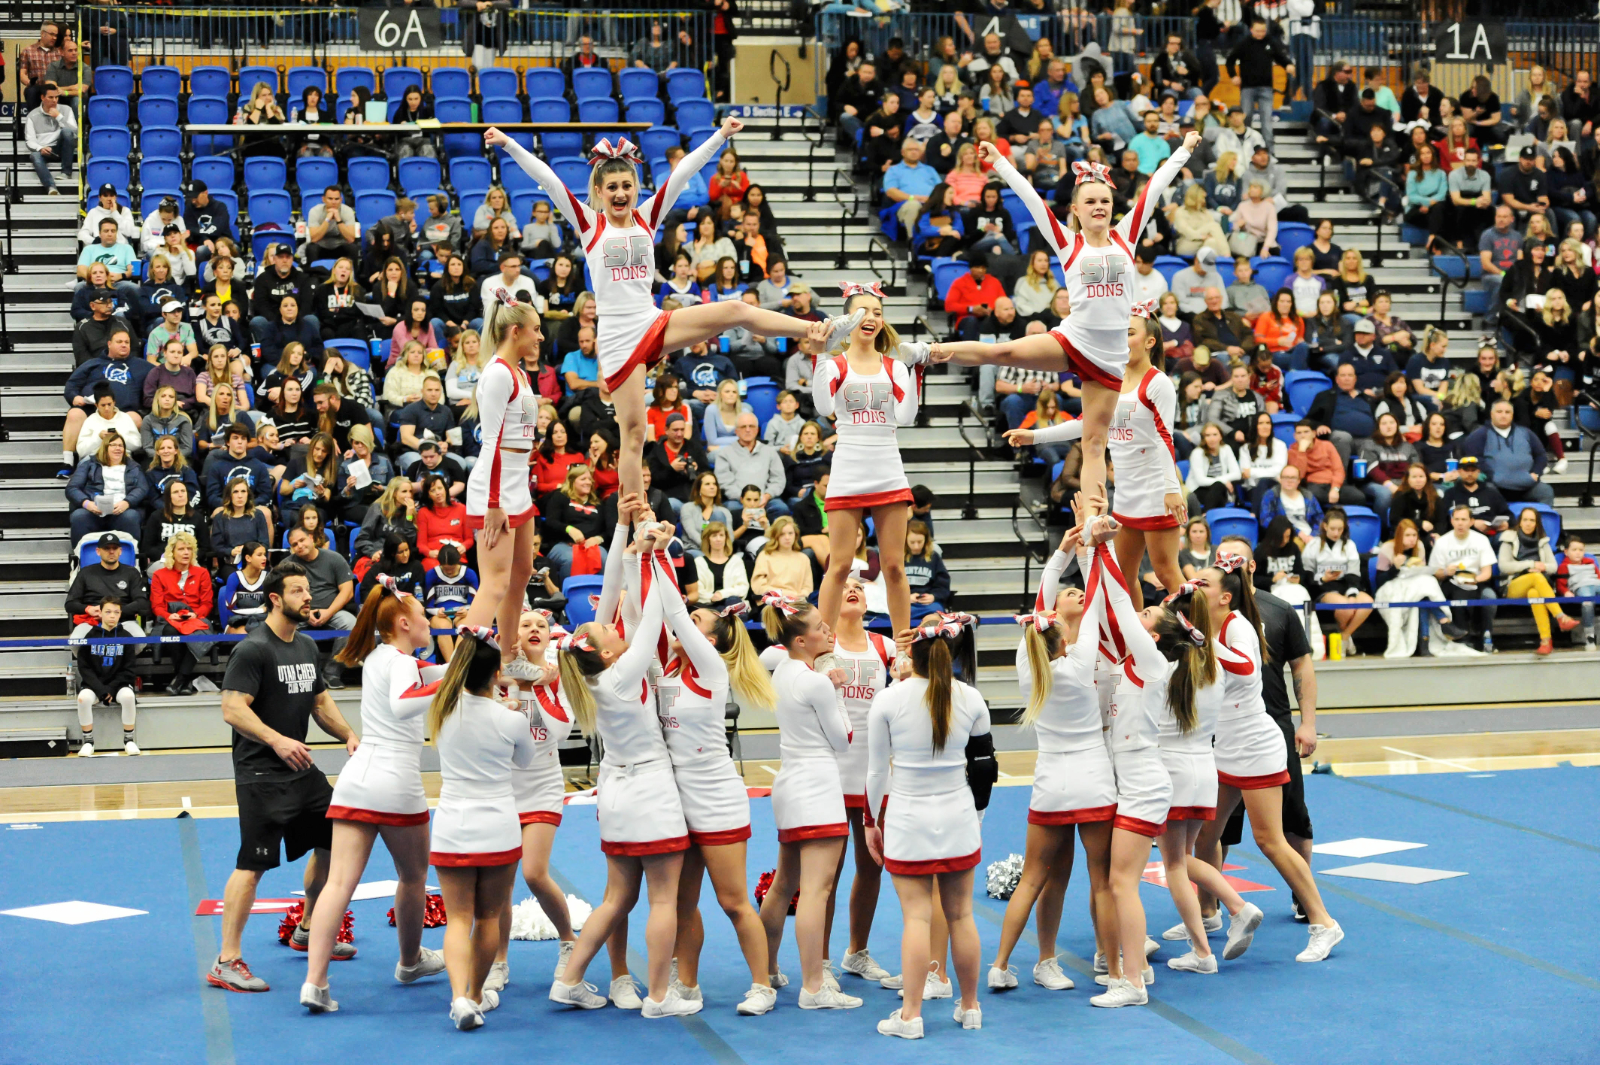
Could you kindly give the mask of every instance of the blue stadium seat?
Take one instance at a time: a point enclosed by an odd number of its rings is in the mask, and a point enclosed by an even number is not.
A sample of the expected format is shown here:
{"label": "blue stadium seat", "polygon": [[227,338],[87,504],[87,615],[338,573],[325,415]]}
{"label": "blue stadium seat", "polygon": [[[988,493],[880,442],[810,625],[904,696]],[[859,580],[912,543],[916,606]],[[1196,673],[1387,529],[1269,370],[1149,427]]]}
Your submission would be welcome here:
{"label": "blue stadium seat", "polygon": [[174,126],[151,126],[141,128],[139,142],[141,154],[145,156],[171,157],[175,158],[181,156],[183,138],[181,130]]}
{"label": "blue stadium seat", "polygon": [[1375,551],[1381,539],[1382,522],[1377,513],[1365,506],[1342,505],[1346,514],[1348,531],[1352,542],[1361,556],[1365,556]]}
{"label": "blue stadium seat", "polygon": [[291,107],[301,101],[307,88],[314,87],[327,97],[328,79],[327,72],[323,68],[314,66],[291,67],[287,73],[287,91],[290,101]]}
{"label": "blue stadium seat", "polygon": [[609,98],[592,98],[578,101],[578,121],[590,123],[614,123],[620,120],[620,114],[617,102]]}
{"label": "blue stadium seat", "polygon": [[559,158],[584,157],[584,137],[580,131],[564,131],[548,131],[540,135],[540,143],[547,159],[552,162]]}
{"label": "blue stadium seat", "polygon": [[[446,158],[481,156],[483,147],[482,135],[477,132],[445,132],[440,140]],[[435,114],[440,122],[472,122],[472,102],[462,99],[443,99],[435,102]]]}
{"label": "blue stadium seat", "polygon": [[1315,371],[1305,370],[1296,371],[1292,370],[1285,374],[1284,393],[1289,402],[1290,409],[1302,416],[1308,411],[1313,400],[1317,394],[1333,387],[1332,382],[1326,375]]}
{"label": "blue stadium seat", "polygon": [[1189,265],[1188,261],[1182,258],[1170,255],[1160,255],[1155,260],[1153,265],[1166,281],[1169,289],[1173,278],[1178,271],[1185,268]]}
{"label": "blue stadium seat", "polygon": [[134,73],[130,67],[119,65],[102,65],[94,70],[94,93],[126,97],[134,96]]}
{"label": "blue stadium seat", "polygon": [[[227,98],[220,96],[204,96],[196,94],[191,96],[188,102],[188,122],[196,124],[227,124],[231,119]],[[91,100],[91,110],[95,102]]]}
{"label": "blue stadium seat", "polygon": [[485,193],[481,191],[469,192],[462,192],[458,191],[458,209],[464,228],[469,228],[478,208],[485,199]]}
{"label": "blue stadium seat", "polygon": [[968,273],[969,267],[967,263],[951,259],[935,259],[932,268],[932,273],[935,289],[941,301],[946,297],[950,288],[955,280]]}
{"label": "blue stadium seat", "polygon": [[574,69],[572,76],[572,85],[575,99],[581,104],[585,100],[610,98],[613,90],[613,77],[608,67],[579,67]]}
{"label": "blue stadium seat", "polygon": [[177,99],[145,95],[140,97],[137,105],[138,121],[141,126],[176,126],[179,121],[179,107]]}
{"label": "blue stadium seat", "polygon": [[665,120],[665,106],[660,100],[652,97],[647,99],[636,99],[628,101],[626,105],[626,121],[631,122],[644,122],[649,123],[653,126],[662,124]]}
{"label": "blue stadium seat", "polygon": [[[288,235],[292,240],[292,202],[288,193],[279,189],[267,189],[261,190],[251,189],[248,196],[247,209],[253,226],[259,231],[267,224],[274,223],[289,231]],[[281,240],[285,234],[280,233],[276,235]]]}
{"label": "blue stadium seat", "polygon": [[452,158],[449,162],[450,181],[459,194],[486,191],[492,183],[492,172],[489,162],[481,157]]}
{"label": "blue stadium seat", "polygon": [[1292,264],[1294,255],[1299,248],[1311,244],[1314,238],[1314,230],[1309,224],[1297,222],[1280,222],[1277,233],[1279,245],[1279,254]]}
{"label": "blue stadium seat", "polygon": [[1481,259],[1476,256],[1467,257],[1464,262],[1462,257],[1451,255],[1437,255],[1432,257],[1432,265],[1434,270],[1453,280],[1476,279],[1482,277],[1482,268]]}
{"label": "blue stadium seat", "polygon": [[335,159],[317,156],[308,156],[295,159],[295,183],[304,195],[312,199],[319,199],[326,187],[338,184],[338,165]]}
{"label": "blue stadium seat", "polygon": [[[531,218],[533,205],[537,199],[543,198],[537,191],[530,189],[522,189],[510,194],[510,209],[519,227],[527,225]],[[465,220],[470,223],[471,219]]]}
{"label": "blue stadium seat", "polygon": [[89,131],[86,144],[87,156],[117,156],[128,157],[132,155],[132,137],[127,129],[108,126],[97,126]]}
{"label": "blue stadium seat", "polygon": [[1545,535],[1550,539],[1552,545],[1557,544],[1560,539],[1563,527],[1563,520],[1560,511],[1551,505],[1540,503],[1522,503],[1514,505],[1512,509],[1514,518],[1519,515],[1523,509],[1532,509],[1539,514]]}
{"label": "blue stadium seat", "polygon": [[226,99],[232,91],[232,76],[227,67],[211,65],[192,68],[189,76],[191,96],[212,96]]}
{"label": "blue stadium seat", "polygon": [[659,124],[638,134],[638,143],[643,154],[649,159],[654,159],[664,157],[668,149],[681,146],[681,138],[677,130]]}
{"label": "blue stadium seat", "polygon": [[248,100],[256,84],[265,82],[276,95],[280,90],[277,68],[269,66],[246,66],[240,69],[238,77],[238,93],[241,100]]}
{"label": "blue stadium seat", "polygon": [[590,598],[601,594],[603,579],[600,575],[574,575],[567,578],[562,586],[562,595],[567,599],[566,610],[569,622],[574,627],[595,620],[595,606],[591,604]]}
{"label": "blue stadium seat", "polygon": [[[183,203],[183,194],[177,186],[165,187],[147,185],[142,189],[140,204],[140,214],[147,216],[158,210],[159,205],[162,200],[171,198]],[[135,270],[142,269],[142,264],[135,262]]]}
{"label": "blue stadium seat", "polygon": [[554,122],[566,122],[571,120],[571,109],[569,103],[563,98],[531,98],[529,102],[530,121],[539,123]]}
{"label": "blue stadium seat", "polygon": [[376,91],[376,77],[370,68],[355,66],[345,66],[338,69],[335,76],[336,93],[339,97],[347,99],[354,88],[362,85],[370,91]]}
{"label": "blue stadium seat", "polygon": [[1256,545],[1259,529],[1256,517],[1249,510],[1235,507],[1223,507],[1210,509],[1204,515],[1214,543],[1226,536],[1240,536],[1246,539],[1252,547]]}
{"label": "blue stadium seat", "polygon": [[239,206],[237,194],[231,189],[208,188],[210,198],[227,209],[230,219],[236,220],[239,215]]}
{"label": "blue stadium seat", "polygon": [[129,161],[126,157],[91,157],[86,161],[84,169],[84,181],[88,189],[97,190],[101,184],[110,183],[120,190],[127,190],[131,185],[131,169]]}
{"label": "blue stadium seat", "polygon": [[500,183],[507,193],[530,190],[538,187],[537,182],[519,166],[510,160],[502,160],[502,165],[500,169]]}
{"label": "blue stadium seat", "polygon": [[1181,460],[1177,460],[1175,464],[1177,469],[1178,477],[1180,482],[1186,482],[1189,473],[1190,465],[1189,460],[1185,459]]}
{"label": "blue stadium seat", "polygon": [[714,104],[700,97],[675,101],[676,125],[680,131],[698,127],[711,127],[715,125],[716,117]]}
{"label": "blue stadium seat", "polygon": [[[80,539],[75,549],[80,566],[91,566],[99,562],[98,549],[98,541],[104,533],[91,533]],[[137,539],[125,532],[113,533],[122,541],[120,560],[122,564],[136,567],[139,563],[137,552]]]}
{"label": "blue stadium seat", "polygon": [[365,341],[353,339],[335,339],[325,340],[324,345],[325,350],[336,352],[342,356],[348,364],[359,367],[365,371],[371,368],[371,354],[369,346]]}
{"label": "blue stadium seat", "polygon": [[706,81],[702,71],[690,68],[677,68],[667,72],[667,90],[669,99],[677,106],[685,101],[706,98]]}
{"label": "blue stadium seat", "polygon": [[360,226],[365,231],[382,218],[394,214],[395,195],[387,189],[368,189],[356,193],[354,207]]}
{"label": "blue stadium seat", "polygon": [[348,160],[347,177],[351,190],[358,193],[365,190],[388,189],[390,182],[390,164],[386,158],[374,157],[359,157]]}
{"label": "blue stadium seat", "polygon": [[1289,412],[1282,412],[1271,415],[1275,437],[1283,441],[1286,446],[1294,444],[1295,427],[1302,416]]}
{"label": "blue stadium seat", "polygon": [[397,178],[401,189],[415,200],[414,191],[429,192],[437,189],[441,183],[441,167],[437,159],[427,157],[415,156],[399,160],[397,167]]}
{"label": "blue stadium seat", "polygon": [[1001,200],[1019,235],[1024,237],[1035,225],[1031,213],[1018,194],[1009,188],[1003,188],[1001,194]]}
{"label": "blue stadium seat", "polygon": [[191,162],[190,175],[192,179],[204,182],[212,195],[216,195],[219,190],[231,190],[235,182],[236,168],[233,158],[228,156],[198,157]]}
{"label": "blue stadium seat", "polygon": [[710,126],[702,126],[684,130],[687,150],[692,152],[716,134],[717,128]]}
{"label": "blue stadium seat", "polygon": [[566,88],[565,79],[560,69],[554,66],[534,67],[527,70],[525,77],[526,94],[530,99],[548,97],[561,97],[565,95]]}
{"label": "blue stadium seat", "polygon": [[513,99],[489,99],[482,103],[480,109],[483,121],[487,123],[518,123],[523,121],[523,113],[520,101]]}
{"label": "blue stadium seat", "polygon": [[764,426],[777,413],[777,395],[781,386],[770,378],[764,377],[749,377],[744,379],[745,391],[744,400],[750,405],[757,417],[760,424]]}
{"label": "blue stadium seat", "polygon": [[1462,309],[1468,313],[1482,315],[1487,313],[1489,302],[1487,289],[1474,289],[1463,292],[1462,297]]}
{"label": "blue stadium seat", "polygon": [[588,162],[584,160],[563,159],[554,161],[550,165],[567,188],[578,192],[581,198],[582,194],[588,187],[591,168]]}
{"label": "blue stadium seat", "polygon": [[141,92],[176,98],[180,96],[182,89],[182,73],[177,68],[163,65],[145,66],[141,72],[139,78]]}
{"label": "blue stadium seat", "polygon": [[420,88],[425,84],[425,78],[418,68],[407,66],[395,66],[385,70],[383,74],[384,93],[391,102],[401,99],[405,90],[414,85]]}
{"label": "blue stadium seat", "polygon": [[183,163],[177,157],[154,157],[146,155],[140,163],[140,178],[142,186],[149,188],[178,189],[182,185],[184,178]]}
{"label": "blue stadium seat", "polygon": [[492,67],[478,71],[478,90],[483,100],[496,99],[515,99],[519,94],[518,79],[515,70],[505,67]]}
{"label": "blue stadium seat", "polygon": [[1277,292],[1293,269],[1292,264],[1282,256],[1261,256],[1251,262],[1256,271],[1255,282],[1261,285],[1269,294]]}
{"label": "blue stadium seat", "polygon": [[243,174],[247,189],[252,192],[268,189],[284,189],[287,179],[287,168],[284,159],[270,156],[245,158]]}
{"label": "blue stadium seat", "polygon": [[659,78],[655,71],[647,68],[632,67],[623,69],[617,77],[621,96],[627,102],[643,99],[656,99],[660,93]]}
{"label": "blue stadium seat", "polygon": [[470,97],[472,90],[472,78],[470,70],[463,67],[440,67],[433,70],[430,75],[430,87],[436,101],[444,99],[465,99]]}
{"label": "blue stadium seat", "polygon": [[1236,281],[1234,262],[1232,258],[1220,258],[1213,264],[1213,269],[1218,274],[1222,289]]}
{"label": "blue stadium seat", "polygon": [[130,110],[127,98],[104,96],[94,96],[87,103],[87,116],[90,126],[103,125],[124,128],[128,128]]}

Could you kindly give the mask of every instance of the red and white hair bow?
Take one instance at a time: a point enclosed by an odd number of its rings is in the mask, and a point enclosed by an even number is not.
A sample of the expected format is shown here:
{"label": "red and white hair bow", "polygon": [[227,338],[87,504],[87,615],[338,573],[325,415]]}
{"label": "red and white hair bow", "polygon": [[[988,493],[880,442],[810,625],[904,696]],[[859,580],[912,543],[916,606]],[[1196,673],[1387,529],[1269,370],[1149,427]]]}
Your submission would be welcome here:
{"label": "red and white hair bow", "polygon": [[1222,556],[1218,555],[1213,565],[1220,571],[1231,574],[1240,571],[1245,565],[1245,559],[1239,556]]}
{"label": "red and white hair bow", "polygon": [[466,625],[458,625],[456,632],[457,636],[470,636],[498,650],[498,646],[493,629],[485,626]]}
{"label": "red and white hair bow", "polygon": [[875,281],[869,284],[864,284],[846,281],[841,283],[841,290],[844,297],[848,299],[858,295],[872,295],[881,299],[885,297],[881,282]]}
{"label": "red and white hair bow", "polygon": [[554,618],[554,614],[551,610],[543,608],[534,608],[531,612],[536,614],[545,619],[547,623],[552,625],[555,623]]}
{"label": "red and white hair bow", "polygon": [[1130,310],[1133,316],[1149,319],[1155,319],[1157,316],[1157,302],[1154,300],[1147,300],[1134,304]]}
{"label": "red and white hair bow", "polygon": [[578,633],[568,633],[561,636],[556,644],[558,651],[570,653],[581,651],[592,652],[594,648],[588,637],[587,633],[580,632]]}
{"label": "red and white hair bow", "polygon": [[497,286],[491,291],[497,302],[505,306],[515,306],[519,301],[516,295],[503,286]]}
{"label": "red and white hair bow", "polygon": [[731,617],[741,617],[747,614],[749,610],[748,604],[742,600],[738,600],[717,611],[717,615],[724,618]]}
{"label": "red and white hair bow", "polygon": [[390,574],[383,574],[378,576],[377,583],[390,594],[398,598],[402,598],[412,595],[409,591],[401,588],[396,578]]}
{"label": "red and white hair bow", "polygon": [[1203,578],[1197,578],[1192,581],[1186,582],[1180,586],[1179,590],[1169,595],[1163,599],[1163,605],[1169,605],[1180,596],[1186,594],[1192,594],[1201,589],[1209,587],[1209,582]]}
{"label": "red and white hair bow", "polygon": [[976,619],[970,614],[955,612],[933,615],[923,622],[916,631],[913,642],[917,642],[944,637],[955,638],[959,637],[964,629],[976,623]]}
{"label": "red and white hair bow", "polygon": [[1203,647],[1206,643],[1206,638],[1202,632],[1194,626],[1187,616],[1180,611],[1175,612],[1187,636],[1195,646]]}
{"label": "red and white hair bow", "polygon": [[1072,167],[1075,178],[1075,184],[1080,184],[1086,181],[1098,181],[1111,185],[1111,172],[1109,167],[1104,164],[1081,160],[1073,162]]}
{"label": "red and white hair bow", "polygon": [[799,613],[800,609],[796,601],[777,591],[769,591],[763,595],[761,602],[763,606],[774,606],[786,617],[790,617]]}
{"label": "red and white hair bow", "polygon": [[1056,615],[1054,611],[1037,610],[1026,614],[1013,615],[1014,619],[1017,624],[1025,626],[1031,624],[1038,632],[1043,633],[1049,630],[1054,624],[1056,620]]}
{"label": "red and white hair bow", "polygon": [[595,144],[591,150],[589,158],[591,166],[609,160],[619,159],[637,166],[642,165],[644,160],[638,147],[625,137],[619,137],[615,145],[603,138]]}

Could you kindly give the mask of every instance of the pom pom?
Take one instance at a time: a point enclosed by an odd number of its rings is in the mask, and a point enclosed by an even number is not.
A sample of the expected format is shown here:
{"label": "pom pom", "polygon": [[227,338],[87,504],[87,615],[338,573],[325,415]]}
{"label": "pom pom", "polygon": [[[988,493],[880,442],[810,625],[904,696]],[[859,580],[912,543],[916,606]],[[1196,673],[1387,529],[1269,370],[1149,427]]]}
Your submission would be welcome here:
{"label": "pom pom", "polygon": [[[776,869],[761,873],[754,891],[754,896],[758,909],[769,892],[776,873]],[[795,912],[795,906],[800,895],[797,890],[789,903],[788,914],[792,916]]]}
{"label": "pom pom", "polygon": [[[557,930],[536,900],[530,897],[513,906],[510,938],[517,940],[555,940],[558,936]],[[592,911],[590,904],[572,895],[566,895],[566,901],[569,919],[573,930],[580,930]]]}
{"label": "pom pom", "polygon": [[987,894],[994,899],[1010,900],[1018,884],[1024,863],[1024,855],[1012,853],[1007,858],[990,863],[986,871]]}
{"label": "pom pom", "polygon": [[[442,927],[447,923],[447,919],[441,894],[427,894],[425,903],[424,922],[424,928]],[[395,927],[395,912],[392,907],[387,913],[387,921],[390,927]]]}
{"label": "pom pom", "polygon": [[278,931],[278,936],[280,943],[287,945],[303,918],[304,910],[304,903],[297,901],[291,905],[282,918]]}

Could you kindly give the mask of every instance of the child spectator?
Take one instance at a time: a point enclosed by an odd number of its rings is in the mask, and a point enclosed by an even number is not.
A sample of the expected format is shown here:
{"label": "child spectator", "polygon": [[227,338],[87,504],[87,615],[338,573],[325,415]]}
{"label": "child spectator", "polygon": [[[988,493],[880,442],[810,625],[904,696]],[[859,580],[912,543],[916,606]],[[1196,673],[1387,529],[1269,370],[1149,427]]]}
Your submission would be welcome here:
{"label": "child spectator", "polygon": [[791,456],[805,422],[799,412],[799,399],[792,391],[784,390],[777,395],[777,411],[769,420],[764,430],[763,439],[776,448],[786,457]]}
{"label": "child spectator", "polygon": [[907,525],[905,542],[907,579],[910,590],[911,617],[914,624],[930,613],[942,612],[950,598],[951,590],[950,576],[941,556],[936,550],[931,532],[924,522],[913,519]]}
{"label": "child spectator", "polygon": [[110,641],[129,636],[141,637],[145,634],[133,621],[123,624],[121,600],[109,596],[99,603],[99,617],[82,639],[76,653],[80,689],[77,694],[78,719],[84,740],[77,754],[81,757],[94,756],[94,708],[98,705],[118,705],[121,712],[124,752],[131,756],[142,753],[135,742],[136,711],[134,657],[140,645]]}
{"label": "child spectator", "polygon": [[[1600,596],[1600,579],[1595,558],[1585,552],[1585,543],[1581,538],[1570,534],[1556,572],[1556,589],[1559,596]],[[1595,604],[1591,602],[1581,604],[1585,636],[1586,651],[1596,650]]]}
{"label": "child spectator", "polygon": [[1325,513],[1318,535],[1302,551],[1303,565],[1312,578],[1313,593],[1318,603],[1363,604],[1368,606],[1332,611],[1342,635],[1343,655],[1350,656],[1359,654],[1353,639],[1354,634],[1371,614],[1372,596],[1361,588],[1363,566],[1359,553],[1349,537],[1345,511],[1334,506]]}
{"label": "child spectator", "polygon": [[219,617],[227,633],[246,633],[253,630],[266,618],[267,606],[264,588],[268,555],[266,547],[258,542],[248,542],[241,547],[239,567],[231,572],[216,599]]}

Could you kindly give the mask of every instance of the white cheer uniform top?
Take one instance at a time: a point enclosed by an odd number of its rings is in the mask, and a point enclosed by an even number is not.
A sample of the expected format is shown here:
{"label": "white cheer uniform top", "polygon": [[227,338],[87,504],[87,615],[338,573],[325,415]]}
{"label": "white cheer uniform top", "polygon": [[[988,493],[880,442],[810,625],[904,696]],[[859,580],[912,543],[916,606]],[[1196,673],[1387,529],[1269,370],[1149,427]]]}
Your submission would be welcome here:
{"label": "white cheer uniform top", "polygon": [[913,676],[901,681],[877,696],[869,718],[869,746],[868,805],[877,816],[891,791],[897,796],[940,796],[966,787],[966,745],[971,736],[988,735],[992,726],[987,705],[976,689],[960,681],[952,681],[949,729],[943,749],[934,751],[932,723],[927,703],[928,679]]}
{"label": "white cheer uniform top", "polygon": [[431,701],[431,690],[426,697],[418,698],[411,690],[423,687],[421,661],[387,643],[379,643],[362,663],[361,724],[361,745],[373,744],[412,755],[420,761],[420,752],[426,741],[426,710]]}
{"label": "white cheer uniform top", "polygon": [[897,427],[914,425],[918,408],[918,377],[901,362],[885,355],[877,372],[865,375],[851,368],[845,355],[818,360],[812,382],[813,399],[819,419],[833,418],[838,436],[825,504],[826,509],[859,509],[912,499],[896,438]]}
{"label": "white cheer uniform top", "polygon": [[825,758],[831,760],[848,749],[852,741],[852,731],[848,717],[836,696],[835,690],[828,678],[793,658],[787,658],[778,664],[773,676],[777,697],[775,715],[780,731],[780,757],[783,761]]}
{"label": "white cheer uniform top", "polygon": [[846,751],[837,756],[847,806],[865,806],[868,754],[864,740],[867,733],[869,712],[876,697],[890,685],[889,667],[895,656],[894,648],[881,634],[868,632],[866,649],[859,651],[847,650],[836,639],[833,654],[836,666],[846,673],[845,686],[834,691],[846,714],[854,740]]}
{"label": "white cheer uniform top", "polygon": [[1229,653],[1226,657],[1219,650],[1219,661],[1225,688],[1219,721],[1228,722],[1265,713],[1260,646],[1253,627],[1238,611],[1231,611],[1223,621],[1218,640]]}
{"label": "white cheer uniform top", "polygon": [[726,709],[729,699],[729,675],[725,662],[706,636],[696,627],[680,594],[667,583],[671,579],[663,572],[660,559],[653,560],[655,574],[651,587],[662,586],[658,594],[667,624],[678,638],[683,651],[659,678],[656,686],[658,722],[674,767],[724,760],[729,757],[726,736]]}
{"label": "white cheer uniform top", "polygon": [[1176,456],[1171,434],[1176,408],[1176,391],[1170,377],[1151,366],[1146,372],[1137,389],[1120,395],[1108,433],[1108,448],[1118,471],[1125,467],[1151,471],[1162,478],[1164,491],[1175,492],[1180,490],[1176,472]]}
{"label": "white cheer uniform top", "polygon": [[521,851],[521,832],[512,785],[512,770],[528,768],[538,752],[525,715],[493,699],[463,693],[454,712],[446,718],[435,738],[441,774],[441,791],[431,837],[432,865],[486,865],[514,861]]}
{"label": "white cheer uniform top", "polygon": [[603,672],[588,682],[596,704],[596,727],[604,743],[603,763],[614,766],[624,766],[666,758],[669,752],[653,705],[648,677],[662,630],[663,613],[658,582],[654,582],[645,601],[639,625],[631,634],[628,648]]}
{"label": "white cheer uniform top", "polygon": [[[1086,599],[1078,637],[1065,654],[1050,662],[1052,681],[1051,690],[1033,724],[1040,754],[1067,753],[1099,747],[1104,743],[1100,686],[1096,682],[1100,632],[1104,624],[1104,592],[1096,587],[1093,600]],[[1053,607],[1059,577],[1067,565],[1068,555],[1058,550],[1048,564],[1040,592],[1047,610]],[[1032,695],[1032,674],[1025,637],[1019,641],[1015,662],[1019,686],[1025,701]]]}
{"label": "white cheer uniform top", "polygon": [[514,367],[497,356],[491,360],[480,376],[476,390],[482,445],[481,455],[468,477],[467,505],[469,514],[481,518],[486,508],[502,508],[502,493],[516,498],[515,506],[531,505],[525,483],[507,483],[510,477],[527,481],[528,454],[524,454],[507,463],[501,448],[530,453],[538,443],[537,427],[539,396],[520,367]]}

